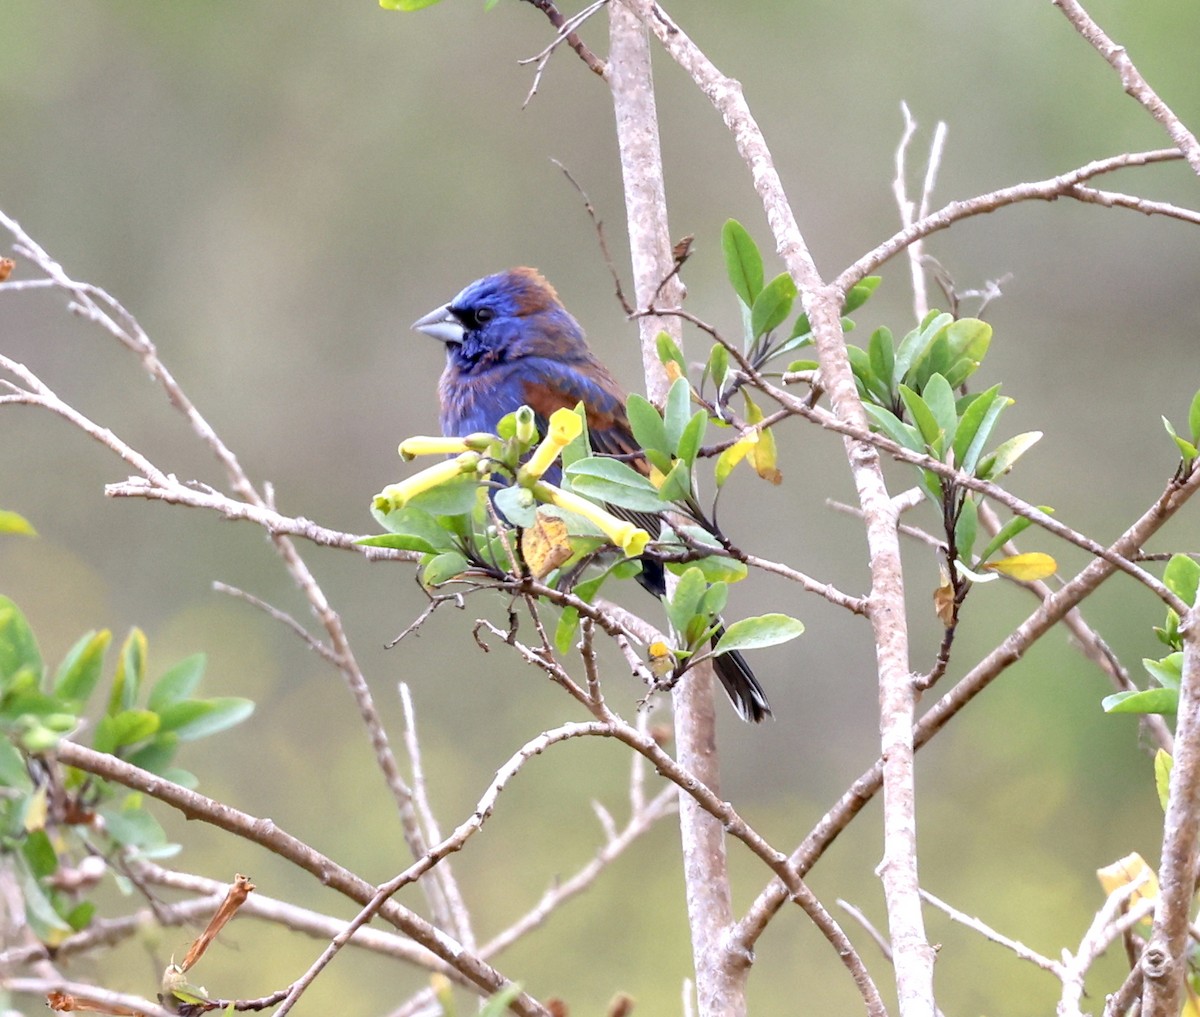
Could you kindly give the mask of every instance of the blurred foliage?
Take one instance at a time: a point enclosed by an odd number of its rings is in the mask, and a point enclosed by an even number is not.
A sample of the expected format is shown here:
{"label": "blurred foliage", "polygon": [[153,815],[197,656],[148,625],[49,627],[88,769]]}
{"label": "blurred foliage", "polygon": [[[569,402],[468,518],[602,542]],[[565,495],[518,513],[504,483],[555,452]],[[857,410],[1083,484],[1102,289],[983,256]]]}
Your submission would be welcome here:
{"label": "blurred foliage", "polygon": [[[127,0],[7,0],[0,41],[1,203],[73,274],[106,287],[139,316],[172,369],[253,474],[274,480],[280,508],[358,533],[372,525],[361,507],[391,468],[396,438],[434,427],[439,352],[404,332],[409,321],[459,282],[515,263],[541,266],[629,390],[638,388],[637,334],[616,304],[589,222],[548,157],[572,167],[607,222],[617,266],[625,265],[610,105],[602,85],[562,48],[523,113],[532,71],[515,63],[549,43],[552,30],[528,5],[459,1],[404,18],[364,5],[304,4],[286,18],[267,5]],[[816,4],[680,0],[668,8],[721,68],[741,80],[823,271],[843,264],[898,228],[890,187],[903,98],[923,124],[910,164],[918,176],[921,141],[938,118],[951,128],[934,203],[1057,172],[1099,156],[1167,141],[1051,5],[935,0],[885,11],[869,0]],[[80,436],[27,410],[5,408],[0,458],[4,508],[37,521],[42,540],[0,542],[0,585],[27,613],[50,659],[62,659],[84,626],[145,627],[154,646],[206,647],[208,687],[261,702],[248,738],[190,757],[208,787],[383,879],[399,864],[399,829],[350,701],[325,665],[268,619],[215,598],[213,577],[303,611],[257,531],[157,505],[106,501],[101,487],[127,471]],[[1199,249],[1186,225],[1061,201],[982,217],[926,242],[962,288],[1014,273],[987,320],[1006,339],[988,352],[1013,431],[1044,430],[1040,453],[1021,461],[1020,490],[1086,533],[1114,534],[1156,495],[1179,460],[1155,417],[1193,396]],[[920,754],[922,875],[934,892],[1052,954],[1079,935],[1100,899],[1091,872],[1134,849],[1156,858],[1152,763],[1137,747],[1136,718],[1106,716],[1096,704],[1109,687],[1063,642],[1049,638]],[[401,722],[390,692],[399,677],[412,684],[426,741],[432,798],[447,824],[464,814],[516,740],[563,718],[564,699],[500,651],[481,657],[454,616],[431,618],[420,639],[381,649],[427,602],[404,572],[321,551],[312,560],[331,599],[346,616],[389,723]],[[764,655],[760,671],[780,721],[753,733],[723,721],[724,793],[782,846],[798,839],[878,751],[872,655],[862,624],[767,577],[738,591],[748,614],[780,609],[806,618],[810,637]],[[688,964],[675,836],[665,828],[507,958],[533,993],[567,995],[578,1012],[601,1012],[618,979],[646,1013],[675,1013]],[[530,769],[486,834],[455,859],[482,928],[496,929],[598,842],[594,828],[546,814],[550,795],[623,801],[626,755],[596,746]],[[4,297],[0,342],[60,392],[178,474],[218,484],[222,476],[124,354],[64,313],[57,297]],[[741,545],[858,592],[866,579],[861,532],[824,502],[852,497],[840,444],[790,432],[777,443],[778,487],[734,470],[722,492],[722,524]],[[762,214],[721,124],[676,68],[657,62],[673,230],[714,238],[730,213],[763,236]],[[1194,66],[1200,7],[1190,0],[1134,5],[1098,0],[1088,6],[1188,123],[1200,118]],[[794,1013],[799,981],[807,1012],[845,1013],[857,1000],[803,920],[783,915],[760,945],[751,998],[754,1013]],[[934,920],[942,1006],[958,1012],[996,1012],[995,984],[1007,986],[1006,1015],[1046,1013],[1053,983],[995,948]],[[879,922],[877,813],[869,808],[812,876],[819,894],[852,898]],[[382,1009],[426,979],[345,956],[313,987],[312,1013]],[[1161,611],[1118,577],[1084,611],[1122,658],[1146,656]],[[726,299],[724,251],[709,241],[688,261],[689,309],[734,336],[743,324]],[[996,583],[991,605],[960,620],[956,653],[981,654],[1032,607],[1021,591]],[[260,973],[295,970],[295,940],[265,936],[254,957],[213,957],[211,982],[263,991]],[[1120,188],[1195,206],[1195,179],[1182,164],[1120,174]],[[327,908],[331,898],[268,858],[255,858],[255,880],[272,894]],[[897,264],[861,319],[866,329],[913,318]],[[189,828],[198,867],[217,875],[249,866],[221,837]],[[938,583],[936,557],[909,545],[905,561],[920,604]],[[923,607],[914,612],[914,667],[930,663],[942,625]],[[111,957],[112,985],[137,986],[146,962],[141,944]],[[642,689],[614,676],[606,693],[631,705]],[[745,904],[763,875],[745,866],[737,892]],[[603,18],[581,31],[603,53]],[[1066,570],[1083,556],[1053,549]]]}
{"label": "blurred foliage", "polygon": [[[129,891],[122,867],[134,857],[166,857],[177,852],[140,794],[55,761],[54,750],[61,737],[80,734],[89,705],[100,683],[112,634],[105,630],[82,635],[52,675],[45,665],[28,621],[14,602],[0,595],[0,788],[0,849],[12,858],[25,906],[25,919],[36,936],[50,948],[88,925],[96,911],[89,894],[109,871]],[[149,686],[146,679],[147,639],[135,628],[122,643],[101,714],[94,724],[92,747],[190,788],[197,784],[194,776],[172,764],[181,743],[211,736],[244,720],[253,709],[250,701],[236,697],[201,699],[192,696],[204,672],[204,655],[194,655],[176,664]]]}

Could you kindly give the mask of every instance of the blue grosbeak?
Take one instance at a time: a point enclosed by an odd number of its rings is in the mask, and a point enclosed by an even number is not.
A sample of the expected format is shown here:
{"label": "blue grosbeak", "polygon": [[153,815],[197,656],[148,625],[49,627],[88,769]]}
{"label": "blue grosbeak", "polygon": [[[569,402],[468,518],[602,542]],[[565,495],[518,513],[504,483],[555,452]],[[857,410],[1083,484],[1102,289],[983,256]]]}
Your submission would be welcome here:
{"label": "blue grosbeak", "polygon": [[[590,351],[580,326],[561,304],[553,287],[534,269],[518,268],[479,279],[462,290],[454,299],[419,319],[412,328],[446,343],[447,364],[439,382],[440,422],[443,435],[464,436],[474,432],[494,432],[501,418],[526,403],[534,410],[540,432],[545,433],[547,419],[557,409],[584,403],[591,445],[596,453],[636,457],[638,451],[625,410],[626,397],[615,379]],[[740,717],[756,722],[771,714],[764,692],[741,653],[733,652],[714,658],[715,671]],[[639,581],[651,593],[660,597],[666,592],[663,564],[646,555]],[[661,520],[638,513],[635,521],[657,536]],[[553,484],[559,477],[557,465],[545,478]]]}

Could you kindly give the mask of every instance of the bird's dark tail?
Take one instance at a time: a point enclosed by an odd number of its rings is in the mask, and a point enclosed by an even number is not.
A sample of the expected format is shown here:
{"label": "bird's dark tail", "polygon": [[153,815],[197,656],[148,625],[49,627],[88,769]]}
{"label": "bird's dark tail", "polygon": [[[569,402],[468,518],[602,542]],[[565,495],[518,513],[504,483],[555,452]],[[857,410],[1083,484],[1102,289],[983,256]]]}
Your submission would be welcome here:
{"label": "bird's dark tail", "polygon": [[[744,721],[757,723],[772,715],[765,693],[749,665],[740,652],[732,650],[713,659],[715,672],[736,711]],[[723,625],[713,636],[712,643],[714,647],[725,631]]]}

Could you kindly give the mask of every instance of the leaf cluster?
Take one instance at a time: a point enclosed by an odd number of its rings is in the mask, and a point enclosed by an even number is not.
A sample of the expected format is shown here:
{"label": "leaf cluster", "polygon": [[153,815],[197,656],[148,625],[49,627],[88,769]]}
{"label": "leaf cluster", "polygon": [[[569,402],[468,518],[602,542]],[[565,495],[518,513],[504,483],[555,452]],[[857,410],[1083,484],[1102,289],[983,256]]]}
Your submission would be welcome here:
{"label": "leaf cluster", "polygon": [[[51,946],[87,924],[94,910],[90,902],[78,900],[80,862],[90,855],[120,852],[160,856],[176,851],[139,795],[52,762],[52,754],[60,739],[92,727],[92,747],[185,786],[195,786],[195,776],[173,764],[181,743],[206,737],[239,723],[252,713],[253,703],[238,697],[197,698],[193,695],[203,675],[205,656],[196,654],[177,663],[151,684],[147,684],[147,639],[141,631],[133,628],[121,646],[105,694],[98,696],[112,634],[107,630],[88,632],[79,639],[53,672],[46,667],[27,619],[12,600],[0,596],[0,787],[0,848],[12,856],[22,886],[30,927]],[[86,716],[96,699],[103,702],[101,715],[92,724]]]}

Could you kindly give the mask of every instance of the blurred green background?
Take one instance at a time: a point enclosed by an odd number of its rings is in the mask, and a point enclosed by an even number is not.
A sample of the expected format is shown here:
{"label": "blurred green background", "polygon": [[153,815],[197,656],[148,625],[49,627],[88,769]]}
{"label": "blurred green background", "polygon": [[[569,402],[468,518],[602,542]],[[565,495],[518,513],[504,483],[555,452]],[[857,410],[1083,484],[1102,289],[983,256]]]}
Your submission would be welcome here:
{"label": "blurred green background", "polygon": [[[0,15],[0,203],[76,277],[105,287],[136,314],[181,383],[254,477],[274,483],[280,510],[353,532],[370,531],[369,497],[402,474],[397,439],[436,428],[435,387],[443,352],[407,325],[479,275],[518,263],[543,269],[624,384],[640,388],[636,329],[625,323],[580,199],[550,159],[569,166],[604,218],[618,268],[628,277],[610,96],[565,48],[524,110],[532,69],[517,64],[550,41],[549,23],[528,4],[451,0],[418,15],[385,14],[370,0],[354,4],[7,0]],[[182,756],[208,793],[274,821],[375,881],[406,864],[397,821],[343,685],[297,638],[254,610],[211,591],[214,578],[244,588],[307,620],[308,609],[257,529],[166,505],[106,500],[101,487],[127,474],[111,455],[47,413],[10,407],[0,415],[0,505],[30,517],[41,537],[0,542],[0,588],[24,607],[51,661],[88,627],[146,628],[154,674],[190,651],[209,654],[205,694],[247,694],[260,704],[250,723]],[[914,168],[939,118],[951,131],[934,203],[1059,173],[1095,158],[1169,143],[1106,66],[1045,0],[716,4],[679,0],[668,9],[722,70],[742,80],[821,269],[829,276],[897,229],[891,183],[904,99],[921,123]],[[1200,379],[1197,232],[1181,223],[1062,201],[1014,208],[964,223],[927,246],[963,289],[1013,273],[988,315],[997,333],[981,379],[1015,397],[1003,434],[1042,428],[1047,436],[1011,478],[1014,491],[1103,542],[1112,539],[1159,493],[1177,461],[1158,416],[1181,422]],[[1134,849],[1156,864],[1159,809],[1134,720],[1101,714],[1106,681],[1057,635],[1045,639],[919,756],[921,876],[928,889],[1052,957],[1076,944],[1101,900],[1093,870]],[[382,649],[425,605],[409,569],[318,549],[305,553],[346,624],[394,736],[399,731],[398,681],[413,686],[434,801],[446,829],[468,814],[497,766],[526,738],[581,711],[502,646],[484,656],[467,634],[475,616],[505,617],[500,598],[441,613],[393,651]],[[809,625],[802,640],[756,657],[778,719],[751,730],[722,708],[723,794],[778,847],[792,847],[876,754],[877,716],[869,627],[769,576],[733,590],[731,615],[784,609]],[[690,970],[676,832],[665,822],[579,899],[496,963],[538,995],[566,997],[574,1014],[596,1014],[618,989],[632,993],[643,1015],[680,1013],[680,985]],[[485,939],[591,857],[601,838],[590,800],[623,814],[628,758],[618,746],[569,744],[533,762],[455,864]],[[220,484],[222,475],[128,353],[68,315],[59,296],[30,292],[0,298],[0,348],[172,473]],[[825,504],[854,497],[839,439],[793,424],[780,431],[785,481],[776,489],[742,476],[723,498],[725,527],[742,546],[859,593],[867,580],[865,544],[855,522]],[[658,56],[657,77],[674,235],[696,234],[688,307],[734,334],[739,318],[720,263],[719,227],[734,215],[771,249],[763,217],[719,118],[673,64]],[[1096,1],[1089,7],[1187,123],[1200,124],[1200,6],[1190,0]],[[1052,978],[931,913],[940,1003],[948,1013],[1046,1014],[1058,995]],[[780,915],[761,941],[750,1006],[762,1015],[860,1013],[849,978],[797,909]],[[320,946],[248,921],[231,927],[195,975],[224,996],[264,994],[300,975]],[[354,908],[263,853],[161,811],[170,831],[188,845],[179,863],[220,879],[248,871],[263,891],[349,917]],[[420,973],[344,953],[295,1012],[381,1014],[425,982]],[[817,866],[811,882],[827,903],[846,897],[882,925],[879,811],[872,805]],[[1085,610],[1128,666],[1153,653],[1160,607],[1129,580],[1114,579]],[[972,596],[948,680],[958,676],[1033,608],[1027,594],[993,585]],[[189,937],[172,932],[71,972],[152,995],[157,967]],[[907,547],[914,668],[929,667],[940,639],[929,605],[938,570],[931,551]],[[880,323],[901,334],[913,325],[907,265],[896,261],[859,319],[862,339]],[[1101,185],[1198,206],[1200,189],[1184,163],[1121,173]],[[733,847],[737,905],[745,907],[765,881],[764,869]],[[1189,507],[1157,548],[1197,548],[1197,513]],[[629,711],[640,693],[614,656],[608,698]],[[1024,542],[1076,572],[1083,556],[1032,532]],[[1116,949],[1090,982],[1095,1002],[1122,977]],[[851,928],[880,983],[890,976],[865,934]],[[603,13],[583,31],[598,52],[606,51]]]}

